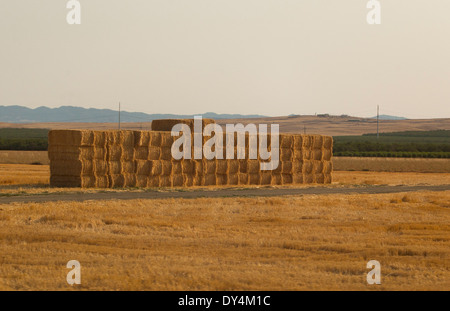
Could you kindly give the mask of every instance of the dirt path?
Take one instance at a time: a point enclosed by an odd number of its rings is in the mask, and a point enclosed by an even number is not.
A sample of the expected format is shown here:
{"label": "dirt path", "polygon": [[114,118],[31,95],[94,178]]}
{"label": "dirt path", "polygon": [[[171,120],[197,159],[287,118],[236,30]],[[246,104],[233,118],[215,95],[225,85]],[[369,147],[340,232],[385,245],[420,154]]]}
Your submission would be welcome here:
{"label": "dirt path", "polygon": [[25,203],[36,202],[34,203],[61,201],[75,201],[79,202],[91,200],[117,200],[150,199],[185,198],[191,199],[200,198],[235,197],[266,197],[296,195],[308,195],[345,194],[373,194],[392,193],[422,191],[446,191],[450,190],[450,185],[439,185],[437,186],[374,186],[334,188],[326,187],[292,188],[247,188],[204,190],[178,191],[169,191],[165,192],[159,191],[133,192],[109,192],[87,193],[63,193],[9,196],[0,197],[0,204],[7,204],[16,202]]}

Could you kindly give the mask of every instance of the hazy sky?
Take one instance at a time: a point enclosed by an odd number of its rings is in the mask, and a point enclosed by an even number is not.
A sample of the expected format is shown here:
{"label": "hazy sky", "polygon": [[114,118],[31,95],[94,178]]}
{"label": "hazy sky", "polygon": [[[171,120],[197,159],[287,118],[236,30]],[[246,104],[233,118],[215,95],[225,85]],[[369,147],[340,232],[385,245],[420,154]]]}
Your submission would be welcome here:
{"label": "hazy sky", "polygon": [[82,7],[82,25],[68,25],[66,21],[66,0],[0,0],[0,105],[22,105],[34,108],[40,106],[58,107],[64,105],[117,109],[119,100],[127,111],[191,114],[205,112],[276,115],[322,113],[373,116],[379,103],[381,113],[416,118],[425,117],[450,117],[450,0],[382,0],[382,25],[367,25],[367,0],[114,0],[80,0]]}

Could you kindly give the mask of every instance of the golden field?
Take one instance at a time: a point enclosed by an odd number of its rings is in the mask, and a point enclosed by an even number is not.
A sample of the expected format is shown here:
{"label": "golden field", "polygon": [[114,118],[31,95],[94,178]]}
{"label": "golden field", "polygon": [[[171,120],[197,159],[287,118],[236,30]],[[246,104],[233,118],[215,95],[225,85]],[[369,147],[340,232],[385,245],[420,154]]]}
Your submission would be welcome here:
{"label": "golden field", "polygon": [[[111,201],[24,203],[0,204],[0,290],[450,290],[450,191],[432,192],[418,192],[387,194],[308,195],[267,198],[219,198]],[[138,189],[82,190],[78,188],[49,188],[49,167],[44,165],[0,165],[0,195],[45,194],[55,192],[142,191]],[[445,173],[333,172],[333,185],[301,185],[295,187],[340,187],[374,185],[437,185],[450,184],[450,174]],[[71,287],[66,282],[68,260],[77,260],[81,262],[82,284]],[[366,285],[366,262],[377,259],[381,264],[381,285]]]}
{"label": "golden field", "polygon": [[[18,204],[0,205],[0,290],[214,290],[450,290],[450,191],[369,195],[312,195],[272,198],[187,199],[71,202],[57,202],[41,204]],[[81,285],[71,287],[66,282],[66,262],[74,259],[81,262]],[[366,262],[374,259],[381,263],[382,285],[366,285]]]}

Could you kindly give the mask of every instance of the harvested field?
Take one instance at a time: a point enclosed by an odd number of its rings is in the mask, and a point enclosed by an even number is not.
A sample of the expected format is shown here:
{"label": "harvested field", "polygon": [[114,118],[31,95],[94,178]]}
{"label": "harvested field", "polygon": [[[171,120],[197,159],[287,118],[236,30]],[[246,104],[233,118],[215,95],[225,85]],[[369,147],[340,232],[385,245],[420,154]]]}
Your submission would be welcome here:
{"label": "harvested field", "polygon": [[450,173],[450,159],[433,159],[411,158],[387,158],[343,157],[333,157],[333,169],[336,171],[357,171],[402,172],[413,172],[436,173]]}
{"label": "harvested field", "polygon": [[[0,262],[0,290],[74,290],[366,290],[450,290],[449,244],[450,218],[449,212],[450,190],[439,193],[420,192],[376,195],[331,195],[276,198],[245,198],[178,200],[95,201],[80,203],[13,204],[0,206]],[[73,259],[80,261],[82,268],[82,285],[74,287],[66,284],[66,263]],[[381,263],[382,281],[381,286],[368,286],[366,282],[366,263],[374,258]]]}
{"label": "harvested field", "polygon": [[39,163],[45,165],[49,164],[48,152],[46,151],[6,151],[0,150],[0,164],[26,164]]}

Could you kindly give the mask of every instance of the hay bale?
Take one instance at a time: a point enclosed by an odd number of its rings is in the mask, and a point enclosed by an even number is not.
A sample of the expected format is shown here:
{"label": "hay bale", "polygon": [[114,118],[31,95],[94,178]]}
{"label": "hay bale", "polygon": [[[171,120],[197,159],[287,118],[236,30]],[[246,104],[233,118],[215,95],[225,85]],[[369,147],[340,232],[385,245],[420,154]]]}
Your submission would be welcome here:
{"label": "hay bale", "polygon": [[282,170],[280,171],[284,174],[291,174],[293,170],[293,162],[287,161],[283,161],[285,162],[281,162]]}
{"label": "hay bale", "polygon": [[324,184],[331,184],[332,182],[332,174],[324,174]]}
{"label": "hay bale", "polygon": [[65,176],[51,175],[50,178],[50,186],[53,187],[81,187],[81,176],[73,177],[75,176]]}
{"label": "hay bale", "polygon": [[169,160],[169,161],[173,159],[170,147],[161,147],[160,159],[163,160]]}
{"label": "hay bale", "polygon": [[107,150],[107,160],[110,161],[120,161],[122,157],[122,147],[119,145],[108,145]]}
{"label": "hay bale", "polygon": [[224,174],[217,174],[216,177],[216,185],[227,185],[228,183],[228,175]]}
{"label": "hay bale", "polygon": [[196,162],[193,160],[184,160],[182,161],[181,162],[181,167],[182,173],[188,175],[192,175],[196,174]]}
{"label": "hay bale", "polygon": [[161,132],[152,132],[154,131],[150,132],[150,146],[159,147],[161,147],[162,143],[162,141]]}
{"label": "hay bale", "polygon": [[122,173],[122,162],[120,161],[108,161],[108,170],[109,174],[117,175]]}
{"label": "hay bale", "polygon": [[176,175],[172,175],[172,186],[177,187],[182,187],[184,184],[184,178],[182,174],[174,174]]}
{"label": "hay bale", "polygon": [[93,131],[87,130],[51,130],[48,135],[48,139],[49,145],[62,145],[83,146],[94,146],[94,136]]}
{"label": "hay bale", "polygon": [[177,174],[181,174],[183,173],[182,168],[182,161],[178,160],[172,160],[172,172],[175,176]]}
{"label": "hay bale", "polygon": [[95,187],[98,188],[109,188],[109,180],[107,176],[96,176]]}
{"label": "hay bale", "polygon": [[259,174],[260,170],[260,162],[257,160],[249,160],[247,161],[248,167],[248,173],[251,174]]}
{"label": "hay bale", "polygon": [[239,173],[239,160],[228,160],[228,165],[227,163],[228,169],[228,173],[229,175],[233,175]]}
{"label": "hay bale", "polygon": [[[304,162],[303,163],[303,174],[308,174],[308,175],[313,173],[314,167],[313,163],[310,161],[306,161]],[[305,181],[307,180],[305,179],[304,179]]]}
{"label": "hay bale", "polygon": [[161,156],[161,148],[159,147],[152,146],[148,147],[148,159],[151,160],[160,160]]}
{"label": "hay bale", "polygon": [[[153,120],[151,126],[152,131],[163,131],[170,132],[175,125],[180,124],[184,124],[188,125],[192,133],[194,132],[194,119],[160,119],[158,120]],[[210,124],[214,124],[216,122],[212,119],[202,119],[202,131],[206,125]]]}
{"label": "hay bale", "polygon": [[133,161],[121,161],[121,166],[122,168],[121,173],[131,174],[135,174],[136,173],[136,169],[135,162]]}
{"label": "hay bale", "polygon": [[136,174],[125,174],[127,173],[123,174],[124,178],[124,187],[136,187]]}
{"label": "hay bale", "polygon": [[283,184],[292,184],[293,182],[292,174],[283,174],[281,175],[282,183]]}
{"label": "hay bale", "polygon": [[314,175],[312,174],[303,174],[303,181],[305,184],[309,184],[314,182]]}
{"label": "hay bale", "polygon": [[249,174],[245,173],[239,173],[238,176],[239,181],[239,185],[248,185],[249,183]]}
{"label": "hay bale", "polygon": [[[143,188],[150,187],[152,187],[148,185],[148,175],[137,175],[136,178],[136,187]],[[159,180],[158,183],[159,185]]]}
{"label": "hay bale", "polygon": [[238,174],[231,174],[233,175],[228,175],[228,184],[231,185],[239,185],[239,178]]}
{"label": "hay bale", "polygon": [[303,178],[303,174],[301,173],[295,173],[292,175],[293,183],[296,184],[302,184],[304,183]]}
{"label": "hay bale", "polygon": [[318,174],[319,173],[323,173],[324,167],[324,162],[320,161],[313,161],[313,169],[314,173]]}
{"label": "hay bale", "polygon": [[93,161],[94,171],[96,176],[104,176],[108,174],[108,162],[107,162],[103,160],[95,160]]}
{"label": "hay bale", "polygon": [[294,138],[294,136],[289,134],[280,134],[280,148],[291,149],[293,148]]}
{"label": "hay bale", "polygon": [[206,186],[215,185],[216,185],[216,175],[214,174],[205,174],[203,177],[203,181],[202,185]]}
{"label": "hay bale", "polygon": [[261,180],[260,184],[263,185],[270,185],[272,181],[272,173],[267,171],[263,171],[265,172],[261,172]]}
{"label": "hay bale", "polygon": [[313,160],[313,154],[312,150],[308,149],[303,149],[303,153],[302,160],[304,161],[308,161]]}
{"label": "hay bale", "polygon": [[150,175],[152,176],[148,176],[147,181],[147,187],[159,187],[160,183],[160,177],[158,176]]}
{"label": "hay bale", "polygon": [[280,161],[292,161],[292,156],[293,154],[292,149],[285,148],[281,148],[280,151]]}
{"label": "hay bale", "polygon": [[200,186],[204,184],[204,176],[202,175],[196,175],[195,177],[194,175],[193,182],[193,186]]}
{"label": "hay bale", "polygon": [[162,175],[162,162],[158,160],[156,161],[150,161],[151,163],[152,168],[151,171],[151,176],[157,176]]}
{"label": "hay bale", "polygon": [[301,173],[303,170],[303,162],[299,161],[296,161],[292,162],[292,172],[295,173]]}
{"label": "hay bale", "polygon": [[281,185],[282,183],[282,178],[281,174],[276,174],[272,173],[272,180],[271,184],[274,185]]}
{"label": "hay bale", "polygon": [[195,175],[198,176],[204,175],[203,174],[204,168],[203,161],[201,160],[193,160],[194,162]]}
{"label": "hay bale", "polygon": [[107,177],[109,177],[109,185],[113,188],[123,188],[125,184],[125,178],[123,174],[111,174]]}
{"label": "hay bale", "polygon": [[258,173],[250,173],[249,176],[249,184],[252,185],[260,185],[261,178],[260,175],[262,174]]}
{"label": "hay bale", "polygon": [[148,147],[150,144],[150,132],[148,131],[134,131],[134,138],[135,148],[140,147]]}
{"label": "hay bale", "polygon": [[312,136],[308,135],[303,135],[302,138],[303,145],[303,149],[308,149],[312,148]]}
{"label": "hay bale", "polygon": [[172,162],[167,160],[162,160],[160,161],[162,169],[161,175],[164,176],[168,176],[172,175]]}
{"label": "hay bale", "polygon": [[301,151],[301,150],[303,147],[303,139],[302,135],[294,135],[293,138],[293,149],[296,150]]}
{"label": "hay bale", "polygon": [[194,184],[194,176],[192,175],[183,174],[184,182],[184,186],[189,187],[193,186]]}
{"label": "hay bale", "polygon": [[242,173],[248,173],[249,171],[248,164],[248,160],[237,160],[239,163],[239,172]]}
{"label": "hay bale", "polygon": [[170,149],[172,146],[176,138],[173,136],[171,136],[171,133],[161,133],[161,146],[164,147],[168,147]]}
{"label": "hay bale", "polygon": [[204,160],[203,162],[204,172],[202,172],[206,175],[215,175],[216,173],[216,161],[214,160]]}
{"label": "hay bale", "polygon": [[319,135],[313,135],[312,138],[312,148],[315,149],[322,149],[323,145],[323,136]]}
{"label": "hay bale", "polygon": [[54,160],[50,162],[50,171],[52,175],[67,176],[81,176],[84,172],[87,176],[90,172],[83,171],[83,162],[80,160],[73,161],[61,160]]}
{"label": "hay bale", "polygon": [[330,150],[332,149],[333,143],[333,138],[330,136],[323,136],[323,148]]}
{"label": "hay bale", "polygon": [[313,160],[320,161],[322,161],[322,149],[314,149],[312,152]]}
{"label": "hay bale", "polygon": [[228,160],[217,160],[216,163],[216,174],[219,174],[226,175],[228,170]]}
{"label": "hay bale", "polygon": [[160,176],[159,183],[159,187],[172,187],[172,177],[169,175],[165,175],[167,176]]}
{"label": "hay bale", "polygon": [[128,149],[133,149],[135,144],[134,141],[134,132],[132,131],[120,131],[120,136],[119,143],[125,150]]}
{"label": "hay bale", "polygon": [[[134,156],[136,160],[149,160],[149,146],[139,146],[135,148],[135,151]],[[158,160],[159,158],[159,152],[158,154],[158,158],[156,159],[150,159],[151,160]]]}
{"label": "hay bale", "polygon": [[102,131],[94,131],[93,134],[93,143],[96,148],[97,146],[97,148],[106,146],[107,138],[106,132]]}
{"label": "hay bale", "polygon": [[322,160],[325,161],[331,161],[332,155],[332,150],[330,149],[323,149],[322,152]]}
{"label": "hay bale", "polygon": [[120,131],[107,131],[106,134],[106,144],[109,145],[120,145]]}
{"label": "hay bale", "polygon": [[122,148],[122,152],[121,159],[123,161],[133,161],[135,157],[134,154],[134,148]]}
{"label": "hay bale", "polygon": [[330,161],[325,161],[323,164],[323,172],[326,174],[331,174],[333,170],[333,163]]}
{"label": "hay bale", "polygon": [[323,184],[325,180],[325,174],[321,173],[317,173],[316,175],[315,173],[315,182],[319,184]]}

